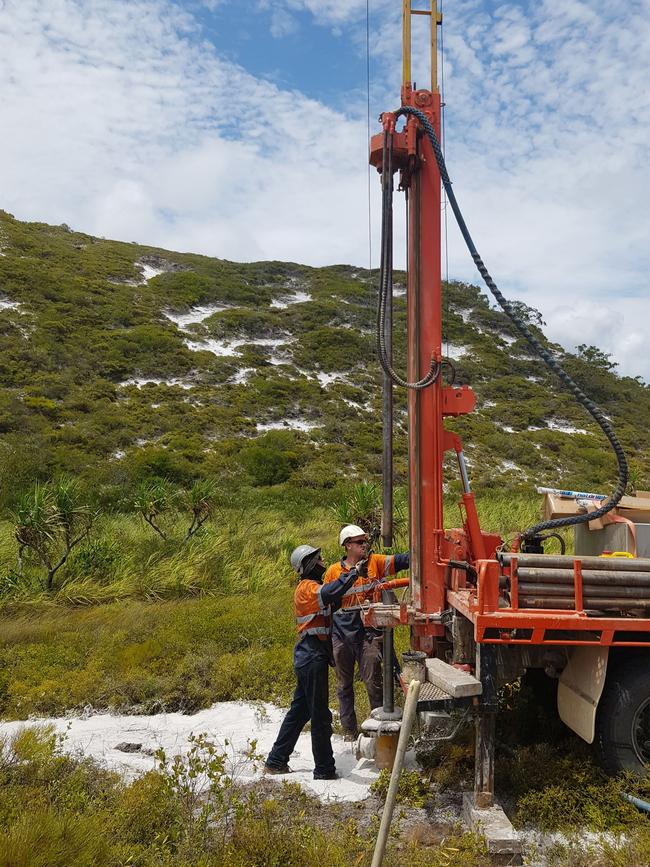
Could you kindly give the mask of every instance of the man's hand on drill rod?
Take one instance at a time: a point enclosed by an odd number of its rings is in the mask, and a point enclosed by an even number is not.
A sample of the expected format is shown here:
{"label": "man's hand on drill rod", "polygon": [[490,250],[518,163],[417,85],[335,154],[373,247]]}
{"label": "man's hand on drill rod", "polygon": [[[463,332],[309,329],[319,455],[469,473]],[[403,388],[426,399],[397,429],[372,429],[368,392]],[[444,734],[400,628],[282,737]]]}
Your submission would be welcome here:
{"label": "man's hand on drill rod", "polygon": [[358,561],[355,567],[358,575],[361,577],[368,578],[368,558]]}

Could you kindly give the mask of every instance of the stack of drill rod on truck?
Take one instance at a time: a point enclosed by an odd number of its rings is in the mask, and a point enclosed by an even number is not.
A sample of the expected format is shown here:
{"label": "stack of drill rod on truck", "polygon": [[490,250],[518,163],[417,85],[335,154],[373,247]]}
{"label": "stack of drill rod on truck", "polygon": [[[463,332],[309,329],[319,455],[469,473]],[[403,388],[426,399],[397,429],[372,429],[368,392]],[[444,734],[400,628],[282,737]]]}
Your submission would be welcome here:
{"label": "stack of drill rod on truck", "polygon": [[498,559],[504,570],[499,587],[509,595],[511,604],[515,598],[518,608],[577,610],[630,614],[650,609],[650,559],[585,556],[580,557],[527,554],[501,553]]}

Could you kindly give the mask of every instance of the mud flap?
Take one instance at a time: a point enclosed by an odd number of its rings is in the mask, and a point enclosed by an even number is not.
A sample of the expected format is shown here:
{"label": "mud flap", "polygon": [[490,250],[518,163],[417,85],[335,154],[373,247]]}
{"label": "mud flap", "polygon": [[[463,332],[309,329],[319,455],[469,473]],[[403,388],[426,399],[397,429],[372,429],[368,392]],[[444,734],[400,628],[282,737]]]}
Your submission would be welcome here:
{"label": "mud flap", "polygon": [[558,711],[561,720],[587,743],[593,743],[595,735],[595,723],[597,707],[604,687],[606,677],[609,647],[575,647],[559,680],[557,699]]}

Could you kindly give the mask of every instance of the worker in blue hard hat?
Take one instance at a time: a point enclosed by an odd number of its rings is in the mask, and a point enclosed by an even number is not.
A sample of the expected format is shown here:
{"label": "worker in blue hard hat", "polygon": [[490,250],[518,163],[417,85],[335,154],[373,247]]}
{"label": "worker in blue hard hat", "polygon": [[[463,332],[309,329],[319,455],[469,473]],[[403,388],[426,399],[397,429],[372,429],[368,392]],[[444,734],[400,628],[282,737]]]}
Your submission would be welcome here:
{"label": "worker in blue hard hat", "polygon": [[328,705],[328,670],[333,661],[331,638],[332,611],[340,605],[343,595],[358,577],[354,569],[342,576],[340,580],[323,585],[323,579],[326,569],[320,549],[307,545],[300,545],[291,553],[290,562],[300,578],[294,594],[294,606],[298,638],[294,650],[294,667],[297,683],[291,706],[284,719],[275,742],[266,760],[265,769],[266,773],[281,774],[290,773],[288,762],[302,730],[307,723],[311,722],[311,738],[314,761],[314,779],[331,780],[337,777],[331,741],[332,727],[332,715]]}

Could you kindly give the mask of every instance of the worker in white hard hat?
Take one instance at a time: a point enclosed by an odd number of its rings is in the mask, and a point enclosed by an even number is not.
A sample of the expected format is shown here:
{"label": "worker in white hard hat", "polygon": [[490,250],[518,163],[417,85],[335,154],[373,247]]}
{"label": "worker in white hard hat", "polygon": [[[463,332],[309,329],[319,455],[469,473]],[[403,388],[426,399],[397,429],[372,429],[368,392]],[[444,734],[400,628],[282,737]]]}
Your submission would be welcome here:
{"label": "worker in white hard hat", "polygon": [[265,769],[267,773],[285,774],[290,772],[288,762],[301,732],[307,722],[311,722],[311,742],[315,766],[314,779],[329,780],[337,778],[331,742],[332,726],[332,715],[328,705],[328,670],[333,661],[331,638],[332,611],[340,605],[342,597],[358,577],[356,570],[351,570],[326,586],[322,583],[326,569],[320,549],[307,545],[300,545],[291,553],[290,562],[300,578],[294,594],[294,605],[298,638],[294,651],[294,667],[297,683],[291,706],[284,719],[275,742],[266,760]]}
{"label": "worker in white hard hat", "polygon": [[354,673],[356,665],[367,691],[371,709],[383,705],[382,672],[382,630],[364,627],[359,608],[378,583],[409,567],[409,553],[386,555],[370,553],[367,533],[359,525],[346,525],[339,533],[339,543],[345,549],[343,558],[329,567],[324,577],[325,587],[331,582],[339,582],[343,577],[356,571],[358,578],[344,594],[341,606],[333,617],[332,637],[341,725],[346,740],[355,740],[358,734],[357,718],[354,706]]}

